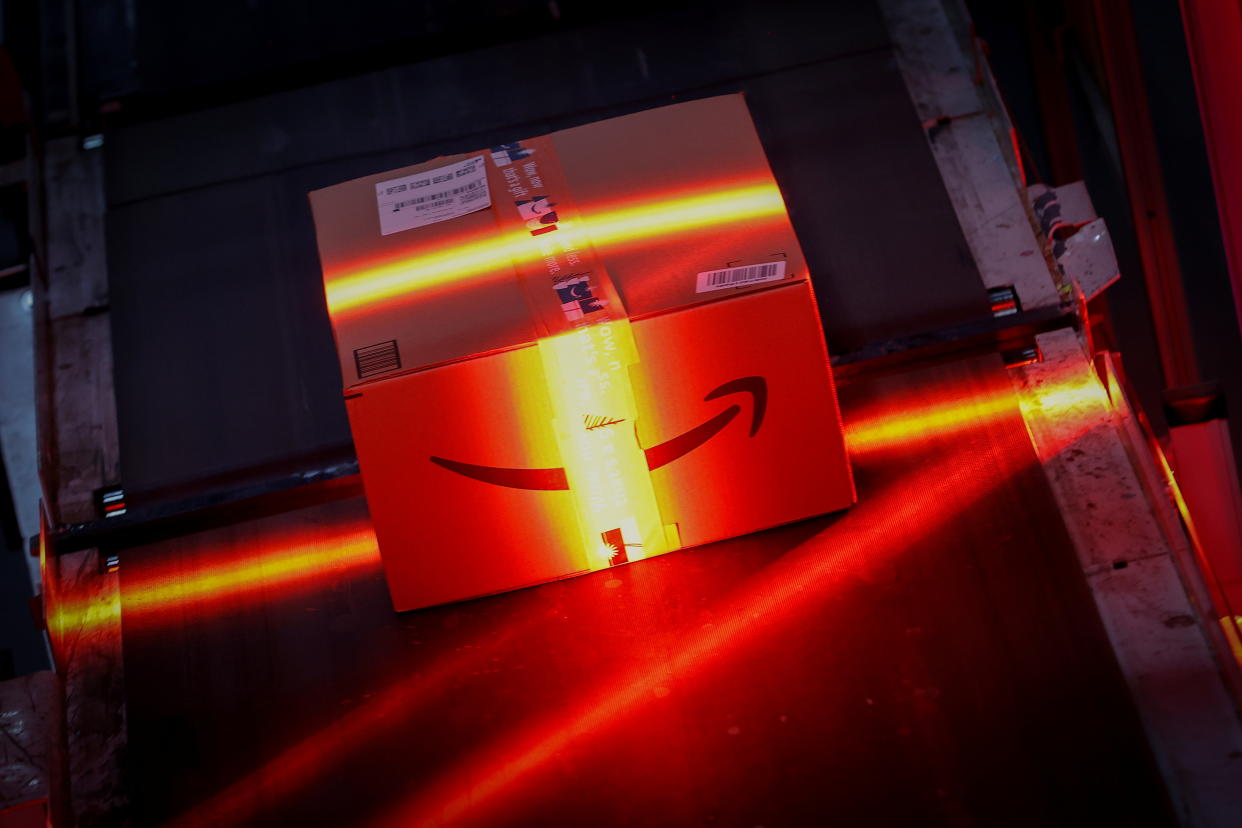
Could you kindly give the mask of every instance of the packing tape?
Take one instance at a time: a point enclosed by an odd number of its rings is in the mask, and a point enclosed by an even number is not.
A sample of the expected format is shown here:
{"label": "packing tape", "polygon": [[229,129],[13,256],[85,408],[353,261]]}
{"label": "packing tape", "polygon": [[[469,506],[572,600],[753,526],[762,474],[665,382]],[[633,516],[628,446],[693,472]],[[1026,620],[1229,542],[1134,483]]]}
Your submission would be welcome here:
{"label": "packing tape", "polygon": [[629,372],[638,369],[638,355],[629,318],[620,296],[592,246],[588,232],[574,204],[550,136],[494,147],[488,174],[501,234],[515,233],[529,240],[528,253],[515,246],[512,259],[540,336],[537,345],[554,414],[553,426],[577,513],[584,569],[599,569],[676,549],[676,533],[664,526],[644,452],[637,439],[636,425],[639,409]]}

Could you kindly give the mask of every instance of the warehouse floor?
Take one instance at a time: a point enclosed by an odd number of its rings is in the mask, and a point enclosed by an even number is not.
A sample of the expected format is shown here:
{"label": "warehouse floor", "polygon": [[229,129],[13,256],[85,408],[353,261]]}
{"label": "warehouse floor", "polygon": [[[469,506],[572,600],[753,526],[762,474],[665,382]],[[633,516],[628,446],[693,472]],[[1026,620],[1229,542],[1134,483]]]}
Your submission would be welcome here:
{"label": "warehouse floor", "polygon": [[129,777],[136,821],[182,824],[723,825],[1165,825],[1171,822],[1159,775],[998,357],[981,357],[844,381],[840,391],[860,499],[850,511],[519,592],[400,615],[391,612],[363,500],[351,499],[126,550],[121,569]]}

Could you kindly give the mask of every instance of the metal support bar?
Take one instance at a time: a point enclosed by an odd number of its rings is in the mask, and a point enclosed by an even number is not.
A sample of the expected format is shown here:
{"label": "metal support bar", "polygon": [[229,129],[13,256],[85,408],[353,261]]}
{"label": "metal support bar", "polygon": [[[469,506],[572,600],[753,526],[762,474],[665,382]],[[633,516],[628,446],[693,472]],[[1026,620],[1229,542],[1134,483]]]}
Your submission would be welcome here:
{"label": "metal support bar", "polygon": [[108,519],[101,519],[57,527],[49,539],[52,553],[58,555],[93,547],[109,550],[126,548],[212,528],[363,495],[357,462],[348,462],[313,472],[300,473],[224,491],[153,506],[130,507],[124,516]]}
{"label": "metal support bar", "polygon": [[1242,615],[1242,489],[1239,485],[1235,457],[1229,431],[1223,390],[1216,384],[1166,392],[1166,418],[1170,426],[1171,452],[1170,460],[1178,477],[1180,489],[1187,504],[1197,538],[1218,582],[1230,615]]}
{"label": "metal support bar", "polygon": [[42,237],[35,240],[42,271],[34,281],[37,347],[40,458],[46,499],[56,523],[81,523],[95,518],[94,491],[118,480],[119,462],[104,236],[103,160],[99,153],[82,151],[74,138],[62,138],[46,142],[42,166],[41,206],[35,211],[44,217]]}
{"label": "metal support bar", "polygon": [[949,5],[965,26],[965,13],[954,3],[943,4],[938,0],[884,0],[881,5],[895,44],[900,67],[916,111],[924,126],[929,144],[985,288],[1013,286],[1026,309],[1060,304],[1062,298],[1033,227],[1031,216],[1019,190],[1021,185],[1011,148],[999,141],[997,133],[1012,134],[1007,115],[995,104],[990,72],[980,56],[969,53],[957,37]]}
{"label": "metal support bar", "polygon": [[1242,112],[1237,103],[1239,78],[1242,78],[1242,7],[1234,0],[1180,0],[1190,61],[1194,77],[1208,156],[1210,162],[1223,241],[1229,267],[1238,322],[1242,328],[1242,157],[1237,150],[1242,144]]}
{"label": "metal support bar", "polygon": [[1150,489],[1127,448],[1122,421],[1132,416],[1121,397],[1110,397],[1072,331],[1062,331],[1039,337],[1045,361],[1015,370],[1013,376],[1023,416],[1070,534],[1121,668],[1129,684],[1182,824],[1202,828],[1232,828],[1242,810],[1242,721],[1218,659],[1230,656],[1211,644],[1220,638],[1204,625],[1216,623],[1192,602],[1187,586],[1199,575],[1180,560],[1177,548],[1189,545],[1178,524],[1160,515],[1172,508]]}

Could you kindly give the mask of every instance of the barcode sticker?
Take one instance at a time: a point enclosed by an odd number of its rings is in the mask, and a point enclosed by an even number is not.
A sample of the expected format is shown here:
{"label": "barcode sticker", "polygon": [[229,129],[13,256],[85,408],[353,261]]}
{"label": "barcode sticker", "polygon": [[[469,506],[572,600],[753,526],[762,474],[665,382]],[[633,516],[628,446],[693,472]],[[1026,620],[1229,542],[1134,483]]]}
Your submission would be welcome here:
{"label": "barcode sticker", "polygon": [[401,368],[400,354],[396,340],[389,340],[354,350],[354,355],[358,378],[363,379]]}
{"label": "barcode sticker", "polygon": [[785,274],[785,261],[777,261],[768,263],[715,270],[697,274],[697,293],[781,280]]}
{"label": "barcode sticker", "polygon": [[483,155],[479,155],[452,165],[382,182],[376,183],[376,195],[382,236],[459,217],[491,206]]}

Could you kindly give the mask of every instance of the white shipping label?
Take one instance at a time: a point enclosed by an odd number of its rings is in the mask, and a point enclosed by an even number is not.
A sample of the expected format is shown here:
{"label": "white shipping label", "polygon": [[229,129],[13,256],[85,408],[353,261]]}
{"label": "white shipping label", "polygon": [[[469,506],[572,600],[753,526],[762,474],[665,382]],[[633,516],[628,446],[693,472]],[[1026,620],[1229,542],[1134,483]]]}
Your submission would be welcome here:
{"label": "white shipping label", "polygon": [[785,278],[785,260],[767,263],[697,273],[696,293],[701,293],[711,291],[779,280]]}
{"label": "white shipping label", "polygon": [[451,165],[375,184],[381,235],[387,235],[448,220],[491,206],[483,155],[479,155]]}

